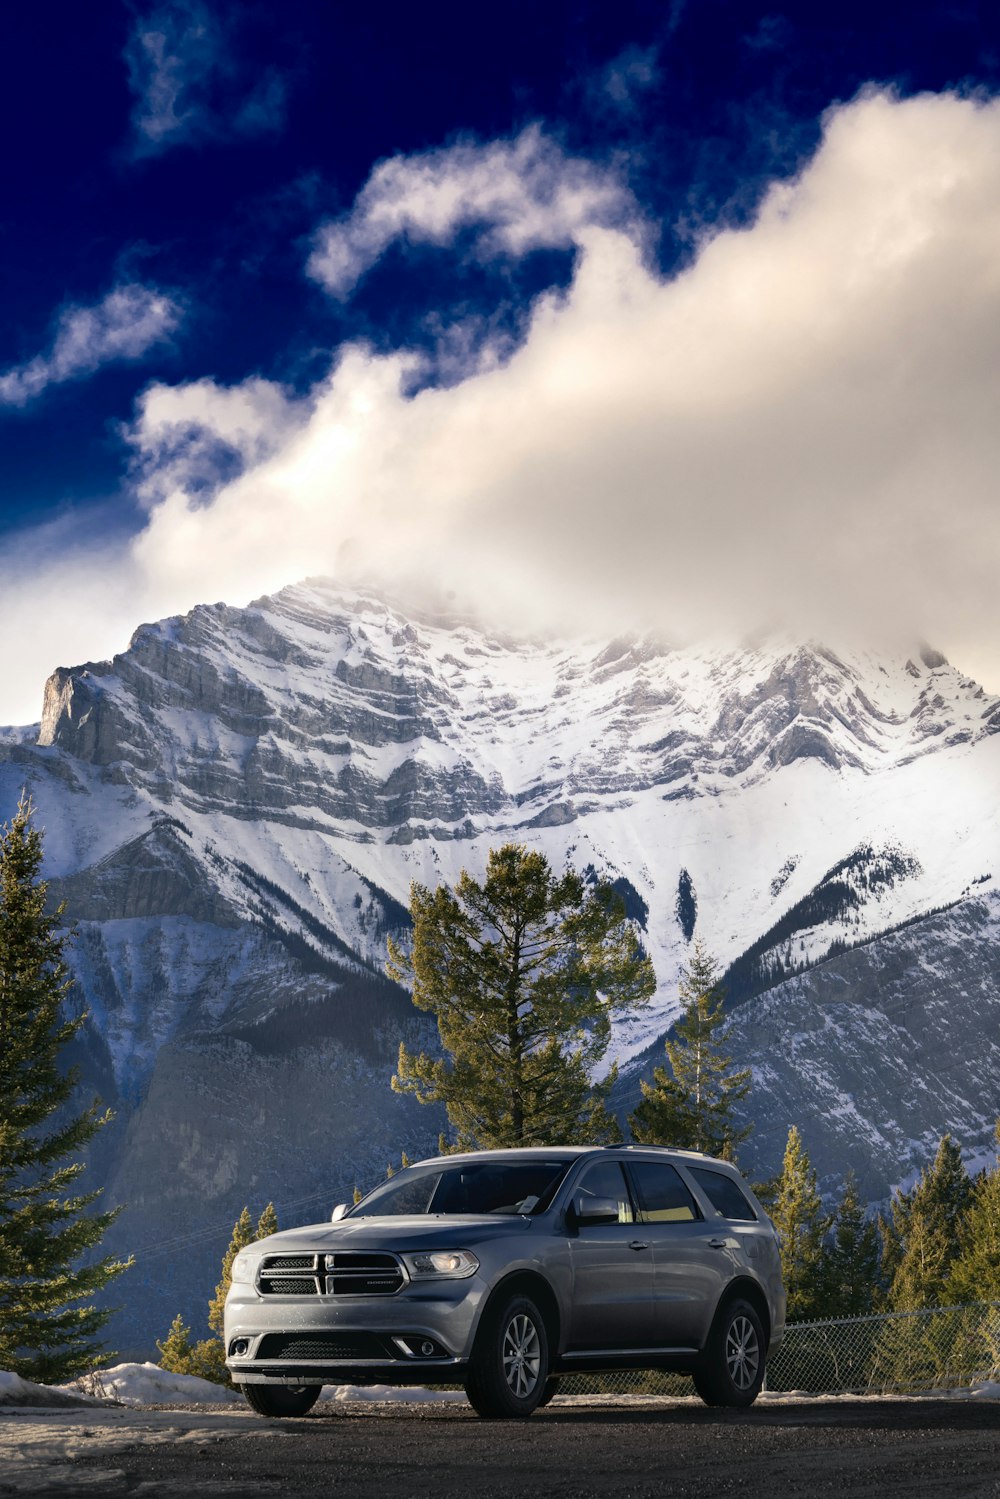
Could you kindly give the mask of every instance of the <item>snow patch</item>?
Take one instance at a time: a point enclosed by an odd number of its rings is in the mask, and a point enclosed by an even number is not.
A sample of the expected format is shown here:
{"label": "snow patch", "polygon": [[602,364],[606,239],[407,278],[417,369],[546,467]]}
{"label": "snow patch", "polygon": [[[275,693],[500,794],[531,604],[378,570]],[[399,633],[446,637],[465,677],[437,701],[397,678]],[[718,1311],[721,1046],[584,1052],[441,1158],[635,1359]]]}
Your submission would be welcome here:
{"label": "snow patch", "polygon": [[57,1388],[65,1394],[99,1395],[126,1405],[171,1404],[222,1404],[242,1400],[240,1394],[225,1386],[194,1376],[171,1373],[150,1362],[142,1363],[125,1363],[84,1376],[77,1380]]}

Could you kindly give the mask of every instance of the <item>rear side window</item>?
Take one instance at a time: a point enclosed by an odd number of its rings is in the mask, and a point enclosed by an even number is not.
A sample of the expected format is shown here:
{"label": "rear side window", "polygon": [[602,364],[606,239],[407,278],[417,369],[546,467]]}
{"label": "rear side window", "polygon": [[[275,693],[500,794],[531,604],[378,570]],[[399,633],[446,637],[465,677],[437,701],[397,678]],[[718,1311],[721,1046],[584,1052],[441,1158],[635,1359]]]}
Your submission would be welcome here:
{"label": "rear side window", "polygon": [[586,1195],[599,1198],[611,1199],[618,1202],[619,1215],[618,1219],[619,1223],[632,1223],[635,1219],[627,1184],[620,1164],[613,1161],[601,1161],[590,1166],[583,1174],[578,1184],[578,1190]]}
{"label": "rear side window", "polygon": [[629,1170],[636,1187],[639,1207],[638,1220],[642,1223],[654,1223],[692,1221],[701,1216],[693,1198],[674,1167],[666,1163],[629,1161]]}
{"label": "rear side window", "polygon": [[732,1178],[710,1169],[689,1167],[692,1176],[720,1215],[728,1219],[738,1221],[756,1221],[757,1216],[750,1203],[738,1185]]}

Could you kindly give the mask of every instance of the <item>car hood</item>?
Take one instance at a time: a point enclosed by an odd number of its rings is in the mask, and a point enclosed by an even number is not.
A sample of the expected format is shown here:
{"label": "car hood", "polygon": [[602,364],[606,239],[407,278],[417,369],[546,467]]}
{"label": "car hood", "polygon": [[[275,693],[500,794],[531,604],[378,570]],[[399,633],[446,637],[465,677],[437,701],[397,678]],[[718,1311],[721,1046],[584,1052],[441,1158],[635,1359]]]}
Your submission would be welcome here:
{"label": "car hood", "polygon": [[505,1233],[520,1233],[530,1231],[533,1220],[517,1215],[421,1215],[408,1217],[394,1216],[345,1219],[335,1223],[311,1225],[284,1231],[254,1243],[251,1249],[265,1253],[333,1252],[337,1250],[382,1249],[401,1251],[424,1248],[430,1245],[445,1247],[468,1247],[484,1239],[493,1239]]}

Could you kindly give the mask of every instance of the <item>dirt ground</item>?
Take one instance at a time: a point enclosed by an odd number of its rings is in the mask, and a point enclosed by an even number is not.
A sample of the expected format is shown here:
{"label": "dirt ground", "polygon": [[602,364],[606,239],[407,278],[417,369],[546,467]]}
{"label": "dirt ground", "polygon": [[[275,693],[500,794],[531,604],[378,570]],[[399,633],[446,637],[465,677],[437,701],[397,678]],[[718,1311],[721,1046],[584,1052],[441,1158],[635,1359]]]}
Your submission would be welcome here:
{"label": "dirt ground", "polygon": [[340,1499],[494,1499],[528,1493],[570,1499],[753,1495],[795,1499],[825,1495],[965,1499],[1000,1499],[1000,1401],[842,1400],[763,1405],[744,1413],[713,1411],[686,1401],[603,1406],[555,1404],[523,1423],[479,1421],[465,1405],[321,1404],[309,1416],[293,1421],[266,1421],[245,1410],[90,1408],[72,1411],[6,1411],[0,1414],[0,1495],[73,1496],[199,1499],[209,1495],[312,1496]]}

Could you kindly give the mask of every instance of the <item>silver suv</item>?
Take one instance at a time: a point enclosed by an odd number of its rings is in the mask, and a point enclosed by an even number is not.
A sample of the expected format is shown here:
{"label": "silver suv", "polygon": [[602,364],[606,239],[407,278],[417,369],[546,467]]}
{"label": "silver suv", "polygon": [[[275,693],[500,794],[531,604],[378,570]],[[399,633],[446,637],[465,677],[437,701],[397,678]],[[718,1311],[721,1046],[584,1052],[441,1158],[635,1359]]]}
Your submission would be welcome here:
{"label": "silver suv", "polygon": [[226,1366],[256,1412],[269,1416],[301,1415],[311,1408],[325,1383],[420,1385],[463,1383],[472,1406],[484,1417],[525,1417],[552,1398],[561,1374],[628,1368],[688,1372],[709,1405],[748,1406],[761,1390],[766,1356],[783,1335],[785,1307],[777,1240],[771,1223],[734,1166],[703,1155],[654,1147],[622,1146],[530,1149],[450,1155],[405,1168],[350,1209],[335,1208],[331,1223],[293,1229],[257,1242],[236,1256],[225,1311]]}

